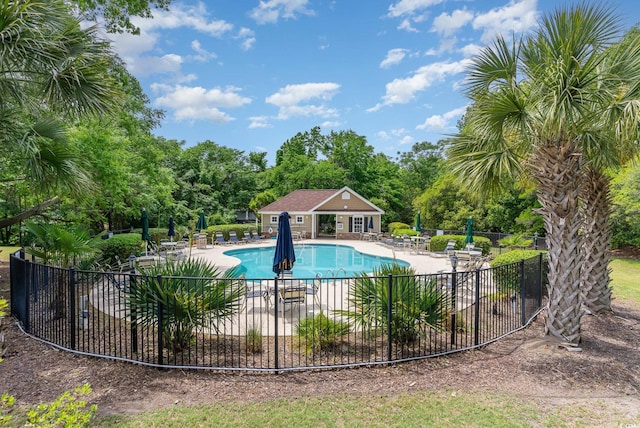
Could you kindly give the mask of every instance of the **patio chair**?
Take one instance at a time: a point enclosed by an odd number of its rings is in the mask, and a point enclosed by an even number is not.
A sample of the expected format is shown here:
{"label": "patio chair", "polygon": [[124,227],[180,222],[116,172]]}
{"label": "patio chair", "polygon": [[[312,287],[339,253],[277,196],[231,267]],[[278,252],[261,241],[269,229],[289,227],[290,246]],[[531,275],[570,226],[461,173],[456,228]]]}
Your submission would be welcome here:
{"label": "patio chair", "polygon": [[243,240],[248,243],[252,242],[256,242],[255,241],[251,235],[250,232],[246,231],[243,232],[244,237]]}
{"label": "patio chair", "polygon": [[229,242],[233,244],[238,244],[242,242],[238,239],[238,238],[235,231],[230,231],[229,234]]}
{"label": "patio chair", "polygon": [[262,236],[258,234],[259,233],[255,230],[251,231],[251,233],[252,236],[254,241],[257,242],[261,242],[264,240]]}
{"label": "patio chair", "polygon": [[225,245],[229,243],[229,241],[226,241],[224,238],[223,234],[220,232],[215,232],[216,240],[215,238],[214,244]]}
{"label": "patio chair", "polygon": [[196,243],[196,248],[201,249],[206,249],[207,247],[207,234],[205,233],[199,233],[194,236]]}

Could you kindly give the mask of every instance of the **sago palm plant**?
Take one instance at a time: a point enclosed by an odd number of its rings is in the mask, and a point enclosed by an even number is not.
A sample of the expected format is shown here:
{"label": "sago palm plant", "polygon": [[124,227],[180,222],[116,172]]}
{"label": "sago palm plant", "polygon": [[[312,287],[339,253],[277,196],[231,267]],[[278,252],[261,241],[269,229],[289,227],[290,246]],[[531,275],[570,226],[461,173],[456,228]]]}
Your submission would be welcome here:
{"label": "sago palm plant", "polygon": [[[425,281],[421,276],[415,276],[415,271],[411,268],[393,264],[382,264],[379,268],[375,268],[371,274],[361,273],[350,286],[348,293],[349,310],[339,312],[355,325],[360,326],[367,332],[376,330],[389,334],[395,343],[404,344],[410,343],[416,340],[422,332],[429,328],[441,330],[445,324],[448,305],[448,296],[439,290],[434,281]],[[390,293],[388,275],[393,275]]]}
{"label": "sago palm plant", "polygon": [[[190,258],[184,261],[146,269],[143,276],[133,278],[126,306],[128,312],[135,315],[134,321],[141,326],[161,329],[165,347],[176,353],[189,347],[195,329],[205,327],[218,331],[217,322],[230,318],[240,311],[242,299],[245,294],[245,280],[236,277],[234,271],[227,271],[222,277],[217,267],[207,261],[195,258]],[[158,322],[158,312],[161,307],[162,323]]]}

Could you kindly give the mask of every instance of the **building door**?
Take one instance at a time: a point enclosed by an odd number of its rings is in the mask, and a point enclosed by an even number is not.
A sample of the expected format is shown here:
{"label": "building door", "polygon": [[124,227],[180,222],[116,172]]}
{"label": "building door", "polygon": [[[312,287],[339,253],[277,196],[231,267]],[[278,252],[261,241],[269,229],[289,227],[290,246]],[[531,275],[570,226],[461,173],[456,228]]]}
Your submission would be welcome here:
{"label": "building door", "polygon": [[336,237],[336,228],[335,230],[336,222],[336,218],[335,214],[320,214],[318,216],[317,231],[318,229],[317,237],[320,238]]}

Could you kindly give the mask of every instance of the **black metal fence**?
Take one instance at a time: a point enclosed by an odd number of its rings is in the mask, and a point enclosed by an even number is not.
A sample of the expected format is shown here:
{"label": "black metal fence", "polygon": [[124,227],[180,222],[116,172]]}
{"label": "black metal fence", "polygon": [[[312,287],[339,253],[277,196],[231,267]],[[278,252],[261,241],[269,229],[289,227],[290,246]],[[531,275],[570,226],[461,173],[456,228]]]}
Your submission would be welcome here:
{"label": "black metal fence", "polygon": [[156,366],[232,370],[279,371],[377,364],[419,359],[465,350],[484,345],[525,326],[540,310],[545,289],[547,264],[543,256],[495,268],[409,276],[315,278],[306,279],[180,278],[56,268],[32,262],[15,255],[11,257],[11,311],[29,334],[69,351]]}

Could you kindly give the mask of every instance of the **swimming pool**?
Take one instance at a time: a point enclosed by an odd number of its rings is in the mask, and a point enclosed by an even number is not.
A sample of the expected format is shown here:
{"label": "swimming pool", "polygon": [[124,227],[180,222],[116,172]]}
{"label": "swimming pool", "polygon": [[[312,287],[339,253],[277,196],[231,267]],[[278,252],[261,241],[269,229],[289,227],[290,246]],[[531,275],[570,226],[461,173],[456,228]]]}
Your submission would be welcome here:
{"label": "swimming pool", "polygon": [[[321,244],[308,244],[294,245],[296,256],[293,272],[295,278],[314,278],[319,272],[323,277],[330,276],[354,276],[362,272],[372,272],[374,268],[384,263],[393,263],[394,259],[388,257],[378,256],[362,253],[347,245]],[[274,274],[272,268],[275,246],[267,247],[248,247],[226,251],[225,255],[238,258],[241,262],[239,272],[249,279],[266,278],[272,278]],[[409,266],[409,263],[399,260],[394,261],[401,266]]]}

